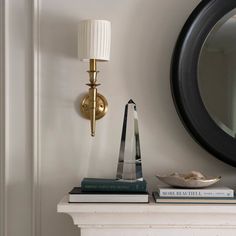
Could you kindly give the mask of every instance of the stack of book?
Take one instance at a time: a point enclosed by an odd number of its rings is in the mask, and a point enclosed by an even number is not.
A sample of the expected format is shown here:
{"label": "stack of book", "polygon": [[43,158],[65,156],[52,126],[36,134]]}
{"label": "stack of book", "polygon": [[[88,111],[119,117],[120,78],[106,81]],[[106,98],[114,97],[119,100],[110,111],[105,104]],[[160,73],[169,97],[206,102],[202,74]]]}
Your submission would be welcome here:
{"label": "stack of book", "polygon": [[156,203],[171,203],[192,204],[196,203],[203,204],[234,204],[236,203],[236,199],[234,195],[234,190],[230,188],[224,187],[210,187],[202,189],[181,189],[175,188],[161,187],[155,192],[153,192],[153,196]]}
{"label": "stack of book", "polygon": [[139,203],[147,203],[148,199],[147,184],[145,180],[141,181],[130,182],[126,181],[111,179],[84,178],[81,183],[81,187],[76,187],[72,189],[69,193],[69,203],[88,202],[111,202],[116,203],[116,202]]}

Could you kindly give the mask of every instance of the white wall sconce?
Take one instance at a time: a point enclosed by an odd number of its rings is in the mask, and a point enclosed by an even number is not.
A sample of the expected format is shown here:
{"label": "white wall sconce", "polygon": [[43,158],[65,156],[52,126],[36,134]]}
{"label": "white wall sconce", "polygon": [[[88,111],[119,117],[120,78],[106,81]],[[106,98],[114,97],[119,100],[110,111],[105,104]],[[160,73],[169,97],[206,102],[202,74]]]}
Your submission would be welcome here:
{"label": "white wall sconce", "polygon": [[80,61],[90,62],[89,77],[89,83],[87,84],[90,88],[88,93],[82,100],[80,108],[82,113],[85,118],[90,119],[91,131],[91,136],[95,136],[95,132],[96,120],[102,118],[106,113],[108,108],[108,104],[106,98],[102,95],[97,92],[97,88],[95,88],[101,84],[97,84],[97,75],[99,71],[97,71],[97,62],[109,61],[110,57],[111,31],[111,22],[104,20],[84,20],[79,23],[78,40],[78,54]]}

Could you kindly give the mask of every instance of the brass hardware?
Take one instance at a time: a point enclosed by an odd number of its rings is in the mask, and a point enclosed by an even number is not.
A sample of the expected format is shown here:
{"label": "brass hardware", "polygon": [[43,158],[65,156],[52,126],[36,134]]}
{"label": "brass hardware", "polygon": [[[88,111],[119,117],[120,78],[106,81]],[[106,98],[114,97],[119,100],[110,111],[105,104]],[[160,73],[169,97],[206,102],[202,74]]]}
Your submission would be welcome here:
{"label": "brass hardware", "polygon": [[[97,92],[96,109],[95,116],[96,120],[98,120],[105,116],[105,115],[107,112],[108,108],[108,104],[106,98],[102,95],[98,93]],[[89,99],[89,95],[87,94],[83,99],[81,103],[80,109],[82,114],[86,119],[90,119]]]}
{"label": "brass hardware", "polygon": [[82,100],[80,108],[81,112],[85,118],[90,119],[91,132],[91,136],[95,136],[96,120],[97,120],[103,117],[106,113],[108,108],[108,104],[106,98],[102,95],[98,93],[97,92],[97,88],[95,88],[101,84],[96,84],[97,80],[97,75],[99,72],[96,67],[96,60],[94,59],[90,59],[90,70],[86,72],[90,73],[89,74],[89,79],[90,83],[86,85],[90,86],[89,91],[89,92]]}

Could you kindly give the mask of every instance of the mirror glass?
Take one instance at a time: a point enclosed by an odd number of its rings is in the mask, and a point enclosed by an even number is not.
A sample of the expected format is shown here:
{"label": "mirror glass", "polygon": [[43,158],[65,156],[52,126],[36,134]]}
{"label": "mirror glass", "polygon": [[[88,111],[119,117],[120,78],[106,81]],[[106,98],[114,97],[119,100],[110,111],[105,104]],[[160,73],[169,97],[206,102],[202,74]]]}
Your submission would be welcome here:
{"label": "mirror glass", "polygon": [[198,84],[202,100],[209,114],[216,124],[228,134],[233,137],[236,138],[236,10],[232,11],[220,20],[211,31],[204,44],[203,45],[199,59],[198,66]]}

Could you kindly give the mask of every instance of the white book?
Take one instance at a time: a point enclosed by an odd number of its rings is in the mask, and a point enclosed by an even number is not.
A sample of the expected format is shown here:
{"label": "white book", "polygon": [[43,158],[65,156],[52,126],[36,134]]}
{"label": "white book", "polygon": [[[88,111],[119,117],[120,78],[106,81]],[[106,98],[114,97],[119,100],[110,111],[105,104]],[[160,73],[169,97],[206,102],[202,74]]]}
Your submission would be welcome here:
{"label": "white book", "polygon": [[211,187],[200,189],[183,189],[164,187],[159,187],[157,191],[160,197],[184,197],[188,198],[188,197],[192,198],[196,197],[197,198],[205,197],[209,198],[213,197],[214,198],[224,198],[228,197],[229,198],[233,198],[234,196],[234,190],[230,188],[226,187]]}
{"label": "white book", "polygon": [[120,202],[127,203],[148,203],[149,201],[149,197],[148,193],[90,193],[82,192],[80,187],[74,188],[69,194],[69,202],[72,203],[89,203],[87,202],[94,203],[122,203]]}
{"label": "white book", "polygon": [[180,197],[162,197],[156,192],[154,192],[153,195],[154,199],[156,203],[171,204],[236,204],[236,198],[232,198],[226,197],[227,198],[221,197],[209,197],[211,198],[203,197],[198,198],[194,197],[186,197],[188,198]]}

